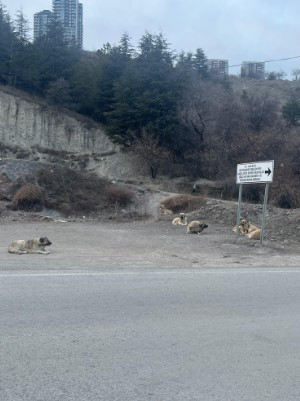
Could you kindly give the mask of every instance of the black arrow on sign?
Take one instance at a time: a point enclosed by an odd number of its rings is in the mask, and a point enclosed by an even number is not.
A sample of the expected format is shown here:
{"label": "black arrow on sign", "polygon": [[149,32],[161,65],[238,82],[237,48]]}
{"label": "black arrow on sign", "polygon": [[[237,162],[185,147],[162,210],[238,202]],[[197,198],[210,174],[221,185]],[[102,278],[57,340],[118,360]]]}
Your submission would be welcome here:
{"label": "black arrow on sign", "polygon": [[268,177],[271,173],[271,171],[269,167],[268,170],[265,170],[265,173],[268,174]]}

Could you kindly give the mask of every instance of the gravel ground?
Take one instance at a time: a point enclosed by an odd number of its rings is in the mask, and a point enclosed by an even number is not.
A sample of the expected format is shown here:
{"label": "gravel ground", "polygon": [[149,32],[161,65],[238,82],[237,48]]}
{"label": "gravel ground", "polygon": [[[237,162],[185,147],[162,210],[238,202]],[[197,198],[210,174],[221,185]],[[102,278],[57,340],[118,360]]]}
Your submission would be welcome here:
{"label": "gravel ground", "polygon": [[[212,267],[300,267],[299,249],[290,244],[267,240],[260,246],[258,241],[249,241],[243,236],[236,242],[235,235],[226,227],[219,225],[207,220],[208,228],[199,235],[186,235],[186,228],[182,226],[174,226],[168,221],[138,221],[118,223],[100,222],[93,223],[88,221],[82,222],[7,222],[2,224],[0,235],[1,270],[29,271],[34,270],[48,271],[53,270],[132,270],[163,269],[198,269]],[[28,239],[40,236],[48,236],[53,243],[50,255],[15,255],[7,253],[7,248],[10,242],[16,239]]]}

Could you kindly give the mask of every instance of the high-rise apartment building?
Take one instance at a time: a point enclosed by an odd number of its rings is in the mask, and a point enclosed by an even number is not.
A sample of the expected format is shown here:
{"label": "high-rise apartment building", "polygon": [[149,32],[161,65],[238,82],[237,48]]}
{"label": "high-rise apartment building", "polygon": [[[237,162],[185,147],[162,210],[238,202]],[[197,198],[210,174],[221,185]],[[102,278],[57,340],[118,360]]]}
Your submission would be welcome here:
{"label": "high-rise apartment building", "polygon": [[45,10],[41,12],[34,15],[34,40],[43,35],[47,32],[47,28],[52,18],[54,18],[61,23],[64,31],[64,35],[65,39],[70,45],[75,46],[82,48],[83,42],[83,5],[77,0],[52,0],[52,11]]}
{"label": "high-rise apartment building", "polygon": [[83,7],[82,3],[78,3],[78,47],[81,48],[82,48],[83,44]]}
{"label": "high-rise apartment building", "polygon": [[208,59],[207,62],[208,70],[212,76],[219,78],[222,78],[228,75],[228,60],[218,59]]}
{"label": "high-rise apartment building", "polygon": [[241,70],[241,77],[244,78],[264,79],[265,79],[265,63],[263,62],[246,62],[246,61],[242,63]]}
{"label": "high-rise apartment building", "polygon": [[65,38],[67,42],[78,47],[82,48],[83,36],[83,8],[82,4],[77,1],[79,0],[53,0],[52,4],[54,17],[61,22],[64,29]]}
{"label": "high-rise apartment building", "polygon": [[34,40],[35,40],[44,35],[47,33],[48,27],[53,15],[51,11],[47,10],[45,10],[34,14]]}

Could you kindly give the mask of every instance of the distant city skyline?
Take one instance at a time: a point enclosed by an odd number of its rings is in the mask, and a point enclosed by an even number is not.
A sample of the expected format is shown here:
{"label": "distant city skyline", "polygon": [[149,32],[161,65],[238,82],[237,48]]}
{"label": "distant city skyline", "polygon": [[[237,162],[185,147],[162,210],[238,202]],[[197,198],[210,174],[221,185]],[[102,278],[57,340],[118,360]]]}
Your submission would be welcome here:
{"label": "distant city skyline", "polygon": [[[127,32],[132,39],[132,43],[136,48],[139,40],[146,31],[153,33],[162,32],[175,51],[195,52],[197,48],[202,48],[207,58],[228,60],[229,74],[239,74],[242,62],[247,61],[264,62],[262,61],[293,58],[289,60],[275,61],[265,64],[265,71],[285,71],[290,79],[293,69],[300,69],[299,45],[300,27],[298,20],[300,13],[300,2],[296,0],[254,0],[250,2],[246,0],[195,0],[142,0],[114,0],[102,3],[98,0],[80,0],[84,8],[84,15],[83,19],[84,31],[83,49],[93,51],[99,49],[105,43],[118,44],[123,33]],[[12,18],[18,10],[22,9],[33,29],[33,15],[39,11],[52,9],[52,0],[2,0]]]}

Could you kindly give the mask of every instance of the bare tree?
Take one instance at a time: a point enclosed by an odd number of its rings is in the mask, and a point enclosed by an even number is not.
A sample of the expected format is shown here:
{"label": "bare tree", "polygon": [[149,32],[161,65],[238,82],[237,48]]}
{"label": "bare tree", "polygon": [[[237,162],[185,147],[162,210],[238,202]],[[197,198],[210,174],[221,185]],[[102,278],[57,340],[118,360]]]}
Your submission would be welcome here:
{"label": "bare tree", "polygon": [[148,135],[144,131],[144,133],[141,139],[136,139],[132,146],[132,150],[138,154],[142,158],[149,168],[151,176],[154,179],[157,175],[160,168],[165,164],[172,161],[172,153],[163,147],[159,146],[158,141],[154,138]]}
{"label": "bare tree", "polygon": [[300,69],[295,69],[292,71],[292,75],[297,82],[300,77]]}
{"label": "bare tree", "polygon": [[246,111],[248,115],[248,120],[249,128],[255,131],[260,131],[265,128],[273,125],[278,119],[278,111],[279,103],[277,99],[270,95],[269,91],[256,91],[255,93],[251,93],[244,99],[244,103]]}

